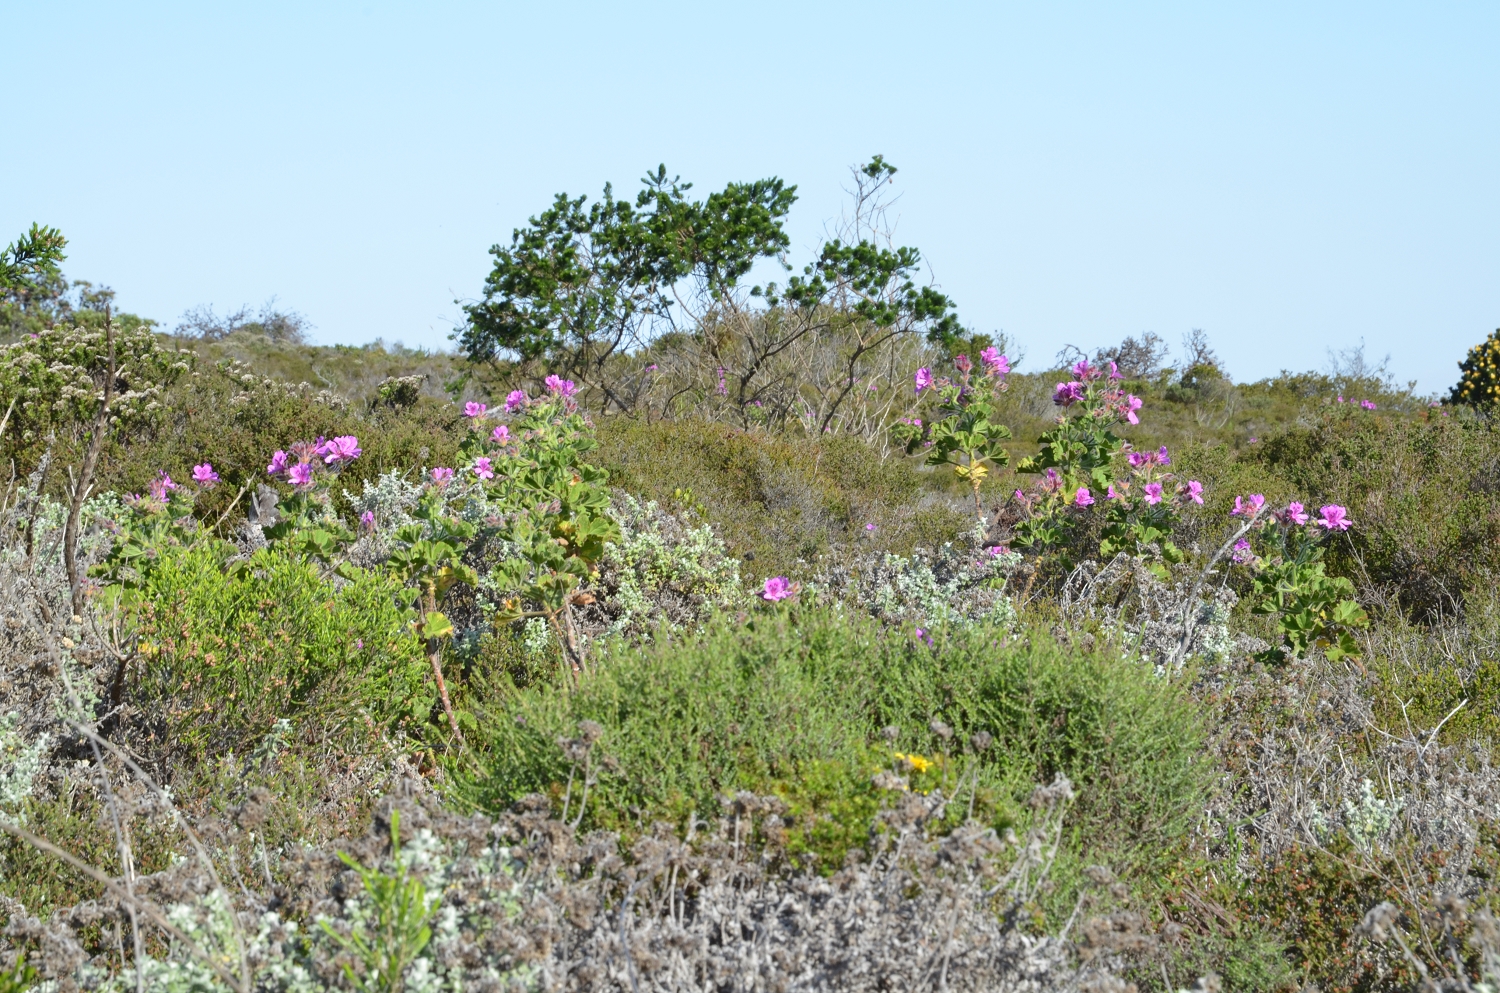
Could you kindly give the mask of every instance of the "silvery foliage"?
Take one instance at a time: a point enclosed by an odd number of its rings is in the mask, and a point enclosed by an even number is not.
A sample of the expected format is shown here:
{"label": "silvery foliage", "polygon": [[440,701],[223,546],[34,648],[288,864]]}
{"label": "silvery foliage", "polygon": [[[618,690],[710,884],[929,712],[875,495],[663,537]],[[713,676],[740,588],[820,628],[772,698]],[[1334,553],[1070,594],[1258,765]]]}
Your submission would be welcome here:
{"label": "silvery foliage", "polygon": [[1079,564],[1064,583],[1060,598],[1061,606],[1070,616],[1094,618],[1127,633],[1140,657],[1154,666],[1158,675],[1177,674],[1189,660],[1221,664],[1233,654],[1248,655],[1266,646],[1260,639],[1233,633],[1228,622],[1239,596],[1224,584],[1198,584],[1198,574],[1185,572],[1168,583],[1151,570],[1146,559],[1122,553],[1102,565],[1092,560]]}
{"label": "silvery foliage", "polygon": [[[640,635],[659,623],[674,631],[699,624],[714,610],[725,609],[746,599],[736,561],[709,524],[695,525],[651,502],[643,503],[624,493],[617,494],[609,512],[620,527],[620,540],[610,543],[600,564],[600,577],[590,588],[599,599],[581,613],[581,624],[589,636]],[[363,494],[344,493],[358,515],[369,511],[375,516],[375,532],[361,537],[350,556],[357,564],[377,563],[390,553],[387,534],[415,520],[409,515],[423,489],[395,471],[363,484]],[[484,527],[508,510],[489,499],[483,486],[463,472],[441,491],[462,518]],[[482,613],[489,614],[511,591],[500,587],[487,563],[502,561],[509,552],[504,542],[488,539],[475,552],[480,580],[475,599]],[[527,652],[545,652],[551,641],[541,622],[526,626]]]}
{"label": "silvery foliage", "polygon": [[[389,877],[402,868],[423,882],[426,904],[421,913],[431,930],[431,939],[403,973],[401,988],[408,993],[436,993],[474,989],[528,989],[532,969],[502,961],[481,949],[488,931],[515,916],[518,908],[511,850],[493,835],[477,845],[474,839],[445,839],[423,826],[401,845],[398,867],[388,853],[372,861]],[[201,877],[172,887],[181,899],[164,907],[164,916],[223,968],[238,976],[242,960],[254,993],[318,993],[345,986],[339,981],[342,946],[329,932],[378,934],[378,907],[357,879],[345,879],[331,890],[306,928],[270,908],[235,910],[227,905],[223,889],[205,887]],[[139,979],[154,993],[232,993],[234,988],[215,970],[185,947],[172,943],[163,957],[147,957],[141,964]],[[109,993],[129,993],[138,987],[135,967],[111,974],[86,961],[76,966],[72,978],[81,985]],[[58,975],[38,985],[39,993],[63,988]],[[376,989],[372,973],[365,971],[355,989]],[[313,856],[328,862],[330,853],[320,852]],[[180,861],[177,870],[192,868]]]}
{"label": "silvery foliage", "polygon": [[37,775],[43,770],[52,736],[45,732],[28,741],[21,729],[19,715],[10,712],[0,719],[0,816],[19,821],[24,820],[24,804],[32,795]]}
{"label": "silvery foliage", "polygon": [[1021,565],[1022,555],[994,546],[985,547],[984,531],[978,529],[959,541],[946,543],[932,551],[917,549],[911,556],[871,552],[855,557],[852,562],[829,566],[809,587],[809,592],[820,601],[851,602],[890,623],[913,623],[920,626],[963,625],[984,622],[1010,627],[1016,622],[1016,608],[1005,590],[1009,576]]}
{"label": "silvery foliage", "polygon": [[529,657],[543,657],[552,651],[556,644],[554,634],[543,618],[534,617],[526,620],[522,626],[522,637],[524,650]]}
{"label": "silvery foliage", "polygon": [[[1121,962],[1108,919],[1085,915],[1077,922],[1081,943],[1035,930],[1022,910],[1047,886],[1072,788],[1062,777],[1031,795],[1035,821],[1021,838],[971,822],[954,831],[936,831],[949,801],[943,794],[892,790],[868,855],[827,878],[814,872],[788,877],[767,869],[780,858],[787,808],[779,798],[742,793],[724,799],[724,816],[684,839],[665,825],[623,849],[617,836],[599,831],[582,837],[555,817],[546,798],[530,797],[499,818],[463,817],[444,810],[414,782],[415,798],[384,802],[369,835],[349,840],[345,851],[390,878],[401,875],[388,847],[389,810],[399,806],[404,834],[400,860],[425,888],[431,940],[401,976],[401,989],[415,993],[528,990],[641,991],[799,989],[824,993],[936,988],[977,993],[1028,993],[1105,988]],[[285,859],[275,908],[244,889],[235,909],[189,860],[138,881],[138,891],[162,895],[166,916],[211,960],[235,976],[247,970],[254,993],[306,993],[336,988],[373,989],[368,972],[355,960],[356,982],[348,984],[341,967],[352,959],[322,925],[343,934],[370,922],[377,909],[357,875],[329,848],[307,848]],[[90,904],[86,915],[56,914],[46,923],[16,908],[12,933],[38,940],[44,993],[79,987],[122,993],[136,989],[137,973],[130,965],[110,976],[110,955],[90,960],[73,929],[120,921],[121,907],[108,899]],[[227,993],[233,987],[182,943],[163,943],[141,964],[143,987],[162,993]],[[1092,906],[1109,900],[1102,880]]]}
{"label": "silvery foliage", "polygon": [[[70,591],[61,549],[67,508],[40,492],[51,458],[44,455],[41,466],[11,494],[9,503],[0,514],[0,711],[17,743],[36,742],[45,734],[56,740],[59,718],[89,720],[98,701],[98,674],[85,659],[99,657],[95,627],[91,620],[72,617]],[[111,545],[110,521],[119,514],[122,504],[117,496],[109,492],[91,498],[84,503],[78,560],[82,569],[99,562]]]}
{"label": "silvery foliage", "polygon": [[613,635],[640,636],[659,624],[673,631],[698,625],[712,613],[745,602],[746,592],[739,577],[739,564],[709,524],[695,526],[682,517],[667,512],[654,501],[642,503],[629,494],[617,493],[608,511],[619,527],[620,538],[606,546],[597,587],[602,596],[595,609],[585,613],[585,623],[594,637]]}
{"label": "silvery foliage", "polygon": [[1404,804],[1401,799],[1387,800],[1376,795],[1372,781],[1367,777],[1362,780],[1357,799],[1344,799],[1343,810],[1345,831],[1358,848],[1365,851],[1372,851],[1379,840],[1388,832]]}

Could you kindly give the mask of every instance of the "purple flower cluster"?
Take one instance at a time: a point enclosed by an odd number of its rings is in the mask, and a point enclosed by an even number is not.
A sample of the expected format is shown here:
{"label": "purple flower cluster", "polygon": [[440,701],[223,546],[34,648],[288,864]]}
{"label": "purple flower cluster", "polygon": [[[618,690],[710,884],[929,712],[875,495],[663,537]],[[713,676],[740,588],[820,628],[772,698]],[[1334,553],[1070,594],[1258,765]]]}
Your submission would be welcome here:
{"label": "purple flower cluster", "polygon": [[487,413],[487,404],[471,401],[465,403],[464,410],[464,415],[469,418],[477,419],[482,417]]}
{"label": "purple flower cluster", "polygon": [[524,390],[517,389],[508,394],[505,401],[505,411],[510,414],[513,414],[525,407],[528,401],[528,397]]}
{"label": "purple flower cluster", "polygon": [[[1098,417],[1111,417],[1139,425],[1139,411],[1143,405],[1142,399],[1112,386],[1120,377],[1115,363],[1111,362],[1109,371],[1091,364],[1085,359],[1076,363],[1070,370],[1074,378],[1069,381],[1056,383],[1053,399],[1054,404],[1066,408],[1089,401],[1092,415]],[[1095,385],[1106,380],[1110,385],[1102,387]]]}
{"label": "purple flower cluster", "polygon": [[[1271,512],[1270,519],[1287,526],[1301,526],[1310,523],[1329,531],[1346,531],[1353,525],[1346,507],[1335,503],[1321,506],[1318,519],[1313,519],[1301,502],[1291,501],[1283,508]],[[1254,521],[1260,515],[1265,505],[1265,497],[1260,494],[1253,494],[1246,497],[1236,496],[1234,507],[1230,512],[1231,516],[1240,516]]]}
{"label": "purple flower cluster", "polygon": [[569,398],[577,394],[577,386],[573,381],[563,379],[554,373],[545,378],[544,384],[548,391],[563,398]]}
{"label": "purple flower cluster", "polygon": [[314,442],[301,442],[292,444],[290,453],[284,450],[276,450],[267,466],[267,473],[274,477],[285,475],[290,483],[299,490],[310,488],[314,481],[314,468],[320,466],[337,467],[358,458],[362,453],[356,436],[350,435],[327,439],[320,437]]}

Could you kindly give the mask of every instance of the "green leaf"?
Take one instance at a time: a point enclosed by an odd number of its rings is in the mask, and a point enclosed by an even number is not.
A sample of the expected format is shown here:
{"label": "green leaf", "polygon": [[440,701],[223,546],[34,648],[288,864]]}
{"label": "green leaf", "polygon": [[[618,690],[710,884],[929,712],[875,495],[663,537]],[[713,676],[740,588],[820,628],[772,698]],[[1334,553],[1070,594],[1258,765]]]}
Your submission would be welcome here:
{"label": "green leaf", "polygon": [[440,639],[450,637],[454,634],[454,627],[450,620],[442,613],[438,611],[431,611],[426,614],[422,624],[422,633],[424,637]]}

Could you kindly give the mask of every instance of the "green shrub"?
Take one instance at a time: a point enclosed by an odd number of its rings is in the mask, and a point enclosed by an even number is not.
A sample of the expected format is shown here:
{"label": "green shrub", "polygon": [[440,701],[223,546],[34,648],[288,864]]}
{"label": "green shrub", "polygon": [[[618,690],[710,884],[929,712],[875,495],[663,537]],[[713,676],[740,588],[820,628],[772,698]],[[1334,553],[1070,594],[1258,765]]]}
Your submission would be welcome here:
{"label": "green shrub", "polygon": [[883,459],[879,450],[856,438],[799,439],[690,420],[652,423],[613,417],[599,422],[598,464],[609,471],[611,483],[643,500],[655,500],[664,506],[697,510],[717,525],[732,553],[745,559],[747,579],[800,572],[799,565],[842,544],[865,537],[865,524],[876,523],[879,546],[903,554],[918,546],[934,547],[972,526],[972,511],[962,507],[963,491],[954,485],[952,473],[923,472],[896,456]]}
{"label": "green shrub", "polygon": [[1293,429],[1266,441],[1247,459],[1264,478],[1268,500],[1274,492],[1296,495],[1312,509],[1329,502],[1346,506],[1355,525],[1344,537],[1329,544],[1329,570],[1365,585],[1390,585],[1404,607],[1423,615],[1450,611],[1470,588],[1485,583],[1500,566],[1500,509],[1494,494],[1500,491],[1500,434],[1480,420],[1437,416],[1411,418],[1347,409],[1327,415],[1317,426]]}
{"label": "green shrub", "polygon": [[236,567],[224,568],[222,547],[200,546],[183,549],[165,548],[140,591],[139,628],[141,662],[128,676],[127,697],[136,708],[161,722],[150,733],[194,766],[229,752],[247,759],[278,734],[286,747],[366,753],[425,719],[433,703],[421,646],[408,627],[406,613],[394,603],[401,586],[383,575],[363,572],[338,587],[296,556],[267,548]]}
{"label": "green shrub", "polygon": [[[1146,869],[1168,860],[1196,816],[1206,771],[1196,763],[1201,734],[1197,712],[1177,688],[1115,653],[1068,649],[1039,632],[1016,637],[988,625],[937,633],[931,644],[857,615],[812,609],[761,615],[747,624],[722,616],[696,638],[629,648],[616,646],[577,690],[555,685],[494,691],[481,706],[480,762],[455,766],[459,791],[478,806],[496,810],[533,791],[563,799],[570,770],[556,739],[572,735],[581,719],[602,724],[606,769],[591,793],[585,822],[628,832],[659,820],[717,811],[720,797],[743,789],[777,793],[791,804],[792,848],[836,866],[845,850],[863,842],[880,799],[871,775],[894,765],[893,752],[918,755],[934,764],[926,773],[911,773],[913,788],[954,787],[967,770],[977,771],[976,815],[1000,826],[1026,819],[1024,802],[1034,785],[1065,773],[1081,792],[1070,822],[1072,851],[1108,859],[1120,869]],[[994,737],[977,759],[967,741],[981,731]],[[954,734],[946,740],[928,723],[945,721]],[[881,735],[887,726],[899,728],[893,741]]]}

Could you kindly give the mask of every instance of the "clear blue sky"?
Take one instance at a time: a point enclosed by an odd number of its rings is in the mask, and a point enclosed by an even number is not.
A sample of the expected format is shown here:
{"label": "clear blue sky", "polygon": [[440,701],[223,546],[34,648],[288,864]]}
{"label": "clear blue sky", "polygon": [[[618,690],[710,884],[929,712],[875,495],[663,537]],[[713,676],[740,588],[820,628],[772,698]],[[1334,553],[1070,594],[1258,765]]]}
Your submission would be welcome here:
{"label": "clear blue sky", "polygon": [[114,286],[122,307],[172,324],[190,306],[278,303],[306,314],[323,343],[388,339],[440,348],[459,313],[453,298],[478,295],[490,248],[560,191],[595,195],[607,179],[626,190],[660,161],[701,189],[776,174],[800,186],[791,229],[800,262],[839,209],[848,166],[879,151],[900,167],[900,239],[921,249],[970,326],[1012,334],[1038,367],[1067,342],[1092,348],[1149,329],[1175,343],[1188,328],[1204,327],[1238,380],[1325,365],[1327,349],[1364,342],[1425,392],[1447,388],[1466,349],[1500,323],[1500,3],[983,3],[531,4],[83,3],[0,0],[0,60],[10,93],[0,153],[0,242],[34,220],[61,227],[71,242],[67,273]]}

